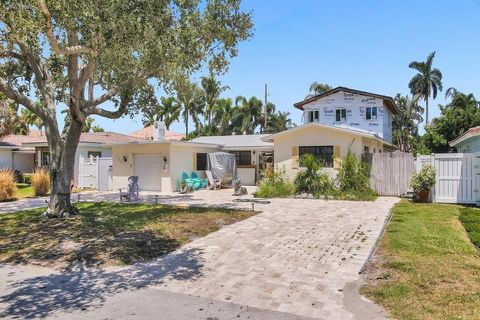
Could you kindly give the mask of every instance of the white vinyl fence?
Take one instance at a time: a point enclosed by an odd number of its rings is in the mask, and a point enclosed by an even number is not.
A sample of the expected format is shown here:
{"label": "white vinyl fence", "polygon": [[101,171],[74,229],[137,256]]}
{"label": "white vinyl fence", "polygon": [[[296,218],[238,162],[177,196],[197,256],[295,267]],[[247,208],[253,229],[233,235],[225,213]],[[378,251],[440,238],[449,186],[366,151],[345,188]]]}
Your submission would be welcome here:
{"label": "white vinyl fence", "polygon": [[112,179],[112,158],[100,157],[93,157],[85,158],[82,156],[80,156],[79,161],[79,170],[77,187],[82,188],[91,188],[96,189],[100,191],[105,191],[110,190],[111,183]]}
{"label": "white vinyl fence", "polygon": [[479,166],[480,162],[480,154],[470,153],[448,153],[444,154],[434,154],[427,156],[417,156],[417,171],[425,164],[429,163],[435,168],[437,176],[437,180],[432,192],[432,198],[433,202],[472,204],[477,204],[479,197],[478,191],[479,187],[480,170]]}

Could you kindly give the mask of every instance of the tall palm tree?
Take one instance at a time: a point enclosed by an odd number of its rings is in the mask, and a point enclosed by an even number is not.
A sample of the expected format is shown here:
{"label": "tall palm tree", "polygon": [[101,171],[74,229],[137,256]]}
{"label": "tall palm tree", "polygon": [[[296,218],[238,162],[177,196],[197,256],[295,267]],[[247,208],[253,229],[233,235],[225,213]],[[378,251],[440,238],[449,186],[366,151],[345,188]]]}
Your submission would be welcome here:
{"label": "tall palm tree", "polygon": [[205,117],[208,122],[208,125],[211,125],[212,115],[213,110],[215,106],[216,102],[219,98],[221,93],[230,88],[227,86],[221,86],[221,82],[215,79],[212,73],[210,76],[201,78],[202,99],[204,103],[205,107]]}
{"label": "tall palm tree", "polygon": [[241,129],[242,133],[250,134],[254,134],[256,128],[261,121],[262,101],[255,97],[251,97],[248,101],[244,96],[238,96],[236,99],[235,104],[238,109],[239,114],[238,115],[241,119],[242,124]]}
{"label": "tall palm tree", "polygon": [[309,89],[309,93],[306,97],[306,99],[316,95],[319,95],[324,93],[332,89],[332,88],[330,85],[322,83],[319,83],[315,81],[310,85]]}
{"label": "tall palm tree", "polygon": [[266,132],[271,133],[275,133],[287,130],[292,128],[296,126],[290,118],[290,112],[285,112],[279,111],[279,112],[272,114],[269,120],[268,128],[267,128]]}
{"label": "tall palm tree", "polygon": [[418,126],[423,120],[421,115],[424,111],[418,102],[418,97],[411,99],[410,97],[397,94],[395,101],[398,107],[398,113],[393,116],[393,139],[395,144],[399,147],[400,151],[407,152],[411,152],[415,141],[418,137]]}
{"label": "tall palm tree", "polygon": [[174,97],[161,97],[160,102],[159,108],[160,110],[160,120],[164,122],[167,130],[169,130],[171,124],[179,119],[182,107],[177,101]]}
{"label": "tall palm tree", "polygon": [[217,100],[213,110],[212,115],[213,120],[217,127],[219,135],[224,135],[231,134],[233,127],[233,121],[232,121],[235,117],[235,112],[232,100],[228,98],[229,99],[219,99]]}
{"label": "tall palm tree", "polygon": [[182,111],[181,115],[184,121],[185,125],[185,133],[188,137],[189,129],[189,117],[191,116],[194,123],[197,129],[201,129],[202,125],[199,117],[203,114],[203,105],[200,91],[197,85],[188,81],[184,80],[176,84],[176,89],[177,95],[176,99],[182,107]]}
{"label": "tall palm tree", "polygon": [[42,131],[43,125],[43,121],[35,114],[29,110],[25,108],[24,107],[21,111],[21,117],[23,122],[28,126],[33,126],[37,127],[39,131]]}
{"label": "tall palm tree", "polygon": [[436,98],[438,91],[442,91],[442,74],[438,68],[432,68],[433,60],[435,56],[435,51],[430,53],[425,62],[412,61],[409,65],[409,67],[418,71],[418,73],[410,80],[409,85],[412,94],[423,99],[425,101],[426,119],[426,127],[428,126],[429,118],[429,98],[431,95],[434,100]]}

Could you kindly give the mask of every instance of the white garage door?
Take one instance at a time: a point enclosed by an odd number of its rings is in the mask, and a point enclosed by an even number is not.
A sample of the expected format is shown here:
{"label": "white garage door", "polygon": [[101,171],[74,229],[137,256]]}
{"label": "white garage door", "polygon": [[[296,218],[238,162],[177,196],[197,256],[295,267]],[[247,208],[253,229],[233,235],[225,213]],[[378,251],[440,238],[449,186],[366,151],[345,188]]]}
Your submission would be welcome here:
{"label": "white garage door", "polygon": [[139,186],[140,190],[153,191],[161,191],[161,175],[162,167],[161,160],[162,158],[160,154],[134,154],[133,158],[134,160],[134,175],[139,176]]}

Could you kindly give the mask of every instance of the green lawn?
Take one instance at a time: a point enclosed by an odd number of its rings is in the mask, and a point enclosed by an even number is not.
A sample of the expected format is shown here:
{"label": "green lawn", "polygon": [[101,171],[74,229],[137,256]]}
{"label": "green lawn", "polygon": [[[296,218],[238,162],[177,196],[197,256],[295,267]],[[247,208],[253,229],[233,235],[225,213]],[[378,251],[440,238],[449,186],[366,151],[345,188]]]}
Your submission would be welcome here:
{"label": "green lawn", "polygon": [[479,224],[480,209],[452,205],[430,204],[417,204],[403,201],[394,207],[394,215],[381,242],[379,250],[367,272],[367,284],[361,289],[362,293],[386,308],[395,319],[480,319],[480,256],[460,221],[460,216],[471,226],[476,223],[472,230],[478,230]]}
{"label": "green lawn", "polygon": [[21,199],[30,197],[34,197],[34,190],[32,186],[28,184],[24,183],[18,183],[16,184],[17,188],[17,191],[15,196],[17,199]]}
{"label": "green lawn", "polygon": [[173,206],[138,204],[79,203],[80,214],[73,218],[49,220],[41,217],[42,209],[0,215],[0,262],[21,263],[33,263],[64,267],[80,261],[88,265],[96,265],[128,264],[138,261],[148,260],[172,251],[193,238],[205,235],[217,230],[221,227],[252,216],[254,212],[221,209],[191,208]]}

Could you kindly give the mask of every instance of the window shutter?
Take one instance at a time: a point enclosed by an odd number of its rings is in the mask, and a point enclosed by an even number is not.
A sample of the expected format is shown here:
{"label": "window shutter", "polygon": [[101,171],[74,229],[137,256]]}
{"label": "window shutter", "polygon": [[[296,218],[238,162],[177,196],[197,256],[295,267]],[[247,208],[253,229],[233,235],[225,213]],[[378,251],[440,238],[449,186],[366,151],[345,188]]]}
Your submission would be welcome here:
{"label": "window shutter", "polygon": [[292,167],[293,169],[297,169],[299,166],[299,155],[298,148],[297,146],[293,146],[292,149]]}
{"label": "window shutter", "polygon": [[335,145],[334,148],[334,169],[338,169],[340,168],[341,160],[342,162],[341,155],[341,147],[339,145]]}
{"label": "window shutter", "polygon": [[194,152],[193,155],[193,167],[192,165],[193,171],[195,171],[197,170],[197,153]]}

